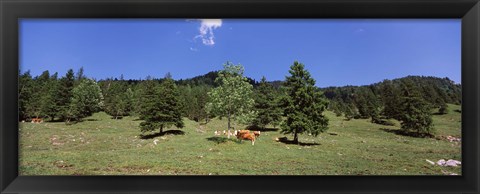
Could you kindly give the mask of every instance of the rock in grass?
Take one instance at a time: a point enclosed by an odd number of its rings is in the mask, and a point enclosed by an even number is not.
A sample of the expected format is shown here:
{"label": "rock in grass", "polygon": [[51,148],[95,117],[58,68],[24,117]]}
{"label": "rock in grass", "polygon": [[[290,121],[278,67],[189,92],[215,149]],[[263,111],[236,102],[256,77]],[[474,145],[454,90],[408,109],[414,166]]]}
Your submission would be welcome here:
{"label": "rock in grass", "polygon": [[441,166],[450,166],[455,167],[462,164],[461,163],[461,162],[456,160],[448,159],[450,160],[446,161],[444,159],[440,159],[442,160],[437,161],[437,164]]}
{"label": "rock in grass", "polygon": [[457,167],[455,166],[461,165],[461,162],[456,160],[451,160],[451,159],[447,161],[445,165],[448,166],[452,166]]}

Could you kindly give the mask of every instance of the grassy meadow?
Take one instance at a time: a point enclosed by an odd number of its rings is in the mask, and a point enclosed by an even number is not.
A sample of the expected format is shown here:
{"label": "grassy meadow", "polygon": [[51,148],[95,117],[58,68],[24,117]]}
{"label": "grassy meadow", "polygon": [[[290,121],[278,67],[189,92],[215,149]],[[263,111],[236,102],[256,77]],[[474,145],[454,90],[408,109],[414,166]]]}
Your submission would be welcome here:
{"label": "grassy meadow", "polygon": [[[436,138],[424,138],[412,137],[399,134],[400,125],[397,121],[395,126],[385,126],[371,123],[369,119],[355,119],[347,121],[342,117],[337,117],[331,112],[325,112],[329,120],[329,129],[317,137],[301,134],[299,138],[301,145],[291,144],[276,141],[276,138],[285,137],[292,139],[292,135],[284,135],[271,126],[261,134],[253,147],[249,141],[238,142],[235,137],[215,136],[213,131],[226,129],[226,120],[214,119],[207,124],[202,124],[186,119],[184,128],[180,129],[173,128],[165,130],[164,134],[153,133],[142,136],[139,129],[140,120],[136,117],[125,117],[116,121],[104,112],[97,113],[81,122],[73,125],[67,125],[63,122],[21,123],[19,131],[20,141],[19,171],[21,175],[445,175],[454,173],[461,175],[461,167],[444,167],[428,163],[426,159],[433,161],[453,159],[461,161],[461,143],[448,141],[445,136],[461,137],[461,119],[460,106],[449,104],[449,112],[445,115],[433,115],[434,125],[436,132]],[[241,129],[246,126],[235,125],[235,129]]]}

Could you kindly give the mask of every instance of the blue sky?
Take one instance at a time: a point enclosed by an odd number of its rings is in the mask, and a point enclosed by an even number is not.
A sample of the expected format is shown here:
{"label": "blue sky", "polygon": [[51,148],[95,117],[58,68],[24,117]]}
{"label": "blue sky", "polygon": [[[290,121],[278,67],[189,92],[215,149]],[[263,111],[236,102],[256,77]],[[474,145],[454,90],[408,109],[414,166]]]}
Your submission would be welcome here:
{"label": "blue sky", "polygon": [[228,61],[245,66],[245,75],[258,80],[264,75],[269,80],[284,80],[291,65],[296,60],[304,64],[316,80],[319,87],[369,84],[388,79],[392,79],[412,75],[448,77],[457,83],[461,83],[461,20],[457,19],[404,20],[344,19],[276,20],[217,19],[213,20],[175,19],[84,19],[80,20],[68,19],[20,19],[20,68],[22,72],[29,70],[35,76],[46,70],[64,75],[69,68],[76,70],[83,66],[87,76],[98,79],[118,77],[123,73],[125,79],[143,79],[148,75],[159,78],[170,72],[174,79],[189,78],[223,68],[222,64]]}

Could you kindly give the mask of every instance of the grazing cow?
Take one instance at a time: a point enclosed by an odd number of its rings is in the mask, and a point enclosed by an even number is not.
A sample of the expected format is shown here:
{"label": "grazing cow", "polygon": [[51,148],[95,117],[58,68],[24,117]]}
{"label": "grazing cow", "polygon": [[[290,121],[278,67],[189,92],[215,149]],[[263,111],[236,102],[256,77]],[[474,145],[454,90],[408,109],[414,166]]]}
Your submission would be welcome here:
{"label": "grazing cow", "polygon": [[259,139],[260,133],[260,131],[254,131],[253,133],[257,139],[258,137]]}
{"label": "grazing cow", "polygon": [[41,123],[44,121],[40,118],[33,118],[31,122],[32,123]]}
{"label": "grazing cow", "polygon": [[234,135],[237,136],[237,134],[242,133],[248,133],[251,131],[247,130],[235,130]]}
{"label": "grazing cow", "polygon": [[253,143],[251,144],[254,145],[255,139],[255,135],[249,132],[249,130],[239,130],[241,131],[236,131],[236,135],[237,139],[240,139],[241,141],[245,139],[245,140],[249,140]]}

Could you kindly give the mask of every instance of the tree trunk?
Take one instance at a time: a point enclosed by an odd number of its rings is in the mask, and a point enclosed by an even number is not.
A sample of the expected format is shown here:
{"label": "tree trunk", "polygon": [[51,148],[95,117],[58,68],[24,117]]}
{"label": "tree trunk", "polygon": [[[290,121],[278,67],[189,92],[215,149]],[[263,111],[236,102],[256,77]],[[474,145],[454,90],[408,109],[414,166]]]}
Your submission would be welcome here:
{"label": "tree trunk", "polygon": [[163,133],[163,125],[161,125],[160,130],[160,134]]}
{"label": "tree trunk", "polygon": [[294,138],[293,143],[298,144],[298,137],[297,130],[295,130],[294,133]]}
{"label": "tree trunk", "polygon": [[230,111],[228,114],[228,132],[227,136],[230,140],[230,130],[231,124]]}

